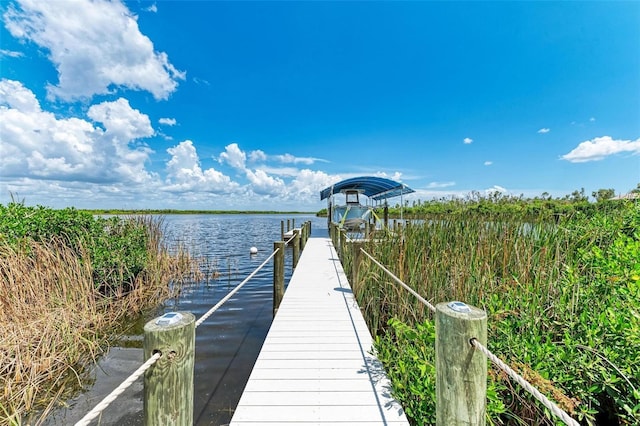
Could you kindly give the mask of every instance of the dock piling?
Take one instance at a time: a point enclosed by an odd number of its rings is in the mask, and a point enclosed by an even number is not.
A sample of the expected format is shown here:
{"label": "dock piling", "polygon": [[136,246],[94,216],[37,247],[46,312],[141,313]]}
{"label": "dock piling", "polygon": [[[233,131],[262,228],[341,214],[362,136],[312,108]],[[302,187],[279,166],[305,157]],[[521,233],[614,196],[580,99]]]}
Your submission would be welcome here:
{"label": "dock piling", "polygon": [[193,422],[193,414],[194,388],[193,384],[195,351],[195,318],[193,314],[186,312],[173,312],[147,322],[144,328],[144,360],[150,359],[156,352],[162,353],[161,358],[144,374],[144,412],[145,426],[191,426]]}
{"label": "dock piling", "polygon": [[436,425],[440,426],[485,425],[487,369],[487,359],[471,345],[470,339],[474,337],[485,346],[487,337],[487,315],[483,310],[460,302],[437,303],[436,310]]}
{"label": "dock piling", "polygon": [[275,316],[284,295],[284,269],[285,249],[285,245],[284,241],[274,242],[274,251],[278,250],[274,257],[273,282],[273,315]]}

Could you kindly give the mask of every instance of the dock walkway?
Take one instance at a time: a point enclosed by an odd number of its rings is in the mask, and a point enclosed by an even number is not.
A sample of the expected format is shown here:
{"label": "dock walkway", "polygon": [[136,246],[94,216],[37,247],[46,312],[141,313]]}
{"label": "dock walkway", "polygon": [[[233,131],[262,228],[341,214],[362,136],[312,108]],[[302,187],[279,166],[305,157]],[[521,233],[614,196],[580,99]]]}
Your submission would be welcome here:
{"label": "dock walkway", "polygon": [[311,237],[307,242],[292,276],[280,306],[232,419],[230,426],[273,425],[386,425],[391,426],[408,425],[403,409],[390,395],[390,384],[379,361],[371,354],[372,340],[330,238]]}

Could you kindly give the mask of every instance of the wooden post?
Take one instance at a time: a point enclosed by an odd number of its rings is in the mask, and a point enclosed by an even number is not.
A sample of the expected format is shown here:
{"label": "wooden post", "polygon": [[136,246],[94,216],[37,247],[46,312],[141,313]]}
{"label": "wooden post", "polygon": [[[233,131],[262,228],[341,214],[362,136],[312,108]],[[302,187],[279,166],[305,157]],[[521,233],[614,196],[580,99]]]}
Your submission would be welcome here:
{"label": "wooden post", "polygon": [[330,239],[335,248],[336,247],[335,232],[335,225],[332,223],[331,223],[327,226],[329,226],[329,233]]}
{"label": "wooden post", "polygon": [[293,247],[293,267],[294,269],[297,265],[300,255],[300,230],[298,229],[294,229],[293,232],[293,241],[292,239]]}
{"label": "wooden post", "polygon": [[438,303],[436,310],[436,425],[443,426],[448,425],[485,426],[487,370],[487,358],[471,346],[470,339],[474,337],[482,344],[486,346],[487,332],[487,315],[483,310],[460,302]]}
{"label": "wooden post", "polygon": [[293,218],[292,221],[292,229],[295,229],[295,218]]}
{"label": "wooden post", "polygon": [[363,249],[365,245],[363,241],[353,241],[352,244],[353,253],[352,274],[352,290],[356,291],[358,284],[358,277],[362,255],[361,249]]}
{"label": "wooden post", "polygon": [[290,225],[290,219],[287,219],[287,232],[291,230]]}
{"label": "wooden post", "polygon": [[163,356],[144,374],[144,424],[148,426],[160,426],[164,425],[181,426],[193,426],[193,411],[194,389],[193,385],[195,350],[195,318],[193,314],[186,312],[172,312],[147,322],[144,328],[144,359],[147,360],[157,352],[161,352]]}
{"label": "wooden post", "polygon": [[303,222],[300,229],[301,233],[300,234],[300,250],[303,251],[306,243],[307,225],[306,227],[307,223],[305,222]]}
{"label": "wooden post", "polygon": [[284,241],[274,242],[274,251],[278,250],[274,257],[273,278],[273,315],[275,316],[284,295],[284,269],[285,249],[285,245]]}
{"label": "wooden post", "polygon": [[304,229],[303,240],[303,250],[310,236],[311,232],[311,221],[306,221],[303,228]]}
{"label": "wooden post", "polygon": [[384,228],[389,229],[389,216],[388,205],[385,200],[384,213]]}
{"label": "wooden post", "polygon": [[281,241],[284,241],[284,233],[285,235],[284,226],[284,220],[281,220]]}
{"label": "wooden post", "polygon": [[344,254],[346,247],[346,242],[347,236],[346,231],[342,230],[340,230],[339,235],[340,239],[339,246],[339,257],[341,261],[344,261]]}

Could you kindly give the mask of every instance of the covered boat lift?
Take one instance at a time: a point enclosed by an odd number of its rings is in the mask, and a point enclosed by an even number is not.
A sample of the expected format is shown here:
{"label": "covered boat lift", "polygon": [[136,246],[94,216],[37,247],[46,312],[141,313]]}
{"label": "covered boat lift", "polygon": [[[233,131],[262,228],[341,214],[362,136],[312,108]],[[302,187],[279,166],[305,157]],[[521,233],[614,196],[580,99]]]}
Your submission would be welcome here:
{"label": "covered boat lift", "polygon": [[[384,200],[386,205],[386,199],[401,196],[400,206],[402,210],[403,202],[403,195],[416,192],[404,184],[390,179],[373,176],[362,176],[344,180],[324,189],[320,193],[321,200],[328,199],[328,219],[329,223],[334,222],[348,228],[356,228],[366,222],[373,210],[374,205],[364,205],[360,203],[359,195],[364,195],[370,200],[379,202]],[[345,205],[336,205],[334,202],[334,195],[340,193],[345,194]]]}

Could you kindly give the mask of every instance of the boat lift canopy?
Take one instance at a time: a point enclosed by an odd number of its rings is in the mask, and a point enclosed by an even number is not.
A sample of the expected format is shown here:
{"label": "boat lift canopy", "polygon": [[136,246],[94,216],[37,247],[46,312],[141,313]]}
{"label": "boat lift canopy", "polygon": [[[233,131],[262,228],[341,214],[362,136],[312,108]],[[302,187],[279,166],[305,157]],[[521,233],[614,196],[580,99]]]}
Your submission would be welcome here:
{"label": "boat lift canopy", "polygon": [[415,191],[404,184],[389,179],[372,176],[364,176],[362,177],[357,177],[344,180],[324,189],[320,193],[321,200],[327,199],[334,194],[342,192],[346,190],[357,190],[369,198],[377,201],[404,195],[415,192]]}

